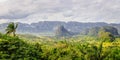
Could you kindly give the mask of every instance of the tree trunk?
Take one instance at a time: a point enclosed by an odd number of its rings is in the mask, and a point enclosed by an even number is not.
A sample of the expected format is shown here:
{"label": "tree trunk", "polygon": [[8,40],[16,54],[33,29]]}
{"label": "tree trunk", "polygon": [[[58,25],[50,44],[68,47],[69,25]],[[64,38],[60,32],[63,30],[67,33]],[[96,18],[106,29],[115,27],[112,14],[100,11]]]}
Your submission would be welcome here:
{"label": "tree trunk", "polygon": [[13,33],[14,38],[16,35],[14,30]]}

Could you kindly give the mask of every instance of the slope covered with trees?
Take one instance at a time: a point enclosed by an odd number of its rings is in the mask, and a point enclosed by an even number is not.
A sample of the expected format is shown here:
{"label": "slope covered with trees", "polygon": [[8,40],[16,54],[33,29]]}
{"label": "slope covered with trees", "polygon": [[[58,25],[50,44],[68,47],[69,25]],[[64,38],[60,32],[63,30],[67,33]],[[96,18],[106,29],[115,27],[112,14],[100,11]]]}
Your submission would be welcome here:
{"label": "slope covered with trees", "polygon": [[[47,40],[43,42],[42,41],[37,42],[33,41],[35,42],[31,42],[28,40],[23,40],[17,37],[12,37],[1,34],[0,35],[0,59],[9,60],[120,60],[120,46],[116,43],[114,42],[113,44],[106,47],[106,43],[108,46],[108,43],[106,42],[100,42],[100,40],[98,44],[98,42],[94,42],[91,44],[92,43],[87,43],[87,38],[86,40],[85,38],[86,42],[83,42],[83,41],[79,39],[75,40],[75,37],[73,42],[71,39],[65,39],[65,42],[64,39],[60,41],[54,41],[56,40],[51,41],[47,41]],[[91,41],[93,41],[92,39]],[[90,38],[89,39],[90,41]]]}
{"label": "slope covered with trees", "polygon": [[[40,38],[33,37],[35,39],[31,40],[27,39],[29,36],[22,36],[25,37],[27,38],[25,39],[22,39],[22,37],[18,35],[14,36],[3,34],[0,33],[0,60],[120,60],[120,38],[118,37],[114,38],[114,41],[110,42],[111,41],[105,41],[111,39],[111,37],[109,33],[104,31],[102,31],[98,33],[100,38],[96,37],[86,36],[79,36],[67,38],[57,39],[59,38],[47,37],[43,37],[45,38],[38,37]],[[13,26],[17,26],[16,25],[12,25],[10,28],[11,24],[8,25],[8,26],[10,29],[14,27]],[[68,32],[67,30],[63,29],[62,29],[63,31]],[[16,31],[16,29],[14,30],[12,30],[12,32]],[[32,39],[32,35],[31,34],[30,36]],[[10,30],[5,31],[7,32]],[[61,28],[63,28],[62,26]]]}
{"label": "slope covered with trees", "polygon": [[117,28],[110,26],[105,26],[101,27],[96,27],[84,30],[81,34],[94,36],[97,36],[100,31],[108,32],[115,36],[119,35]]}
{"label": "slope covered with trees", "polygon": [[55,29],[55,36],[59,37],[72,36],[73,34],[73,33],[67,30],[67,28],[66,30],[64,26],[57,26]]}

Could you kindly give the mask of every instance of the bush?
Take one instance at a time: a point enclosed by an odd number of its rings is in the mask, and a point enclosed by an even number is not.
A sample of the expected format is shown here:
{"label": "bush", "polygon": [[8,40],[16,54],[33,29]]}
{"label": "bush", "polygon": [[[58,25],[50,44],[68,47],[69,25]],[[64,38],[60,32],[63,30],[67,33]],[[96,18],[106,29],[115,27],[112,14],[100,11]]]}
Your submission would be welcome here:
{"label": "bush", "polygon": [[112,47],[114,46],[107,47],[103,47],[103,41],[102,43],[98,42],[100,44],[96,44],[94,43],[95,44],[76,42],[72,41],[72,42],[65,40],[67,41],[59,41],[53,42],[49,42],[49,44],[43,43],[39,44],[38,42],[36,43],[29,43],[20,39],[17,37],[12,37],[4,35],[3,34],[1,38],[0,36],[0,59],[5,60],[120,60],[120,52],[119,54],[120,50],[120,47]]}

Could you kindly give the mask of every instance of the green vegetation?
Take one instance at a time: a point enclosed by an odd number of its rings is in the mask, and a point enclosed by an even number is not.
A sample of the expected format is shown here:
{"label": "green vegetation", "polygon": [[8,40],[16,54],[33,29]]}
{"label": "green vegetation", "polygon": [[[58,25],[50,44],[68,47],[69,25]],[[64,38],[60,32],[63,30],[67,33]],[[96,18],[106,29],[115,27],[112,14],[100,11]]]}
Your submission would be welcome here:
{"label": "green vegetation", "polygon": [[12,21],[10,24],[9,22],[9,26],[8,24],[6,31],[6,34],[9,35],[10,35],[12,32],[14,37],[15,36],[17,35],[15,33],[18,26],[18,24],[13,23]]}
{"label": "green vegetation", "polygon": [[[17,37],[13,37],[1,34],[0,35],[0,59],[7,60],[120,60],[120,45],[119,40],[120,38],[115,38],[117,39],[113,42],[103,42],[99,40],[101,39],[96,40],[94,40],[98,38],[93,37],[85,36],[87,37],[83,36],[85,37],[82,36],[70,38],[65,38],[59,39],[59,42],[57,38],[42,37],[35,41],[29,40],[24,40]],[[47,38],[43,41],[39,41],[41,40],[45,39],[43,38]],[[84,41],[85,40],[87,41]]]}
{"label": "green vegetation", "polygon": [[109,32],[101,31],[98,33],[98,37],[104,40],[107,40],[111,42],[115,40],[115,37]]}
{"label": "green vegetation", "polygon": [[[17,24],[15,25],[14,23],[10,23],[6,29],[7,35],[5,33],[5,35],[0,33],[0,60],[120,60],[120,37],[114,37],[110,32],[102,31],[102,30],[96,33],[98,33],[98,37],[90,36],[85,36],[79,35],[81,36],[67,37],[62,37],[58,38],[54,37],[38,37],[31,35],[20,35],[20,34],[16,36],[15,31],[16,33]],[[10,34],[13,33],[13,36],[7,34]]]}
{"label": "green vegetation", "polygon": [[118,32],[117,28],[110,26],[104,26],[100,27],[95,27],[85,30],[82,32],[80,33],[84,35],[97,36],[98,35],[100,31],[108,32],[112,35],[117,36],[119,35]]}
{"label": "green vegetation", "polygon": [[65,28],[64,26],[58,26],[55,31],[55,36],[58,37],[63,37],[72,36],[73,34],[66,29]]}

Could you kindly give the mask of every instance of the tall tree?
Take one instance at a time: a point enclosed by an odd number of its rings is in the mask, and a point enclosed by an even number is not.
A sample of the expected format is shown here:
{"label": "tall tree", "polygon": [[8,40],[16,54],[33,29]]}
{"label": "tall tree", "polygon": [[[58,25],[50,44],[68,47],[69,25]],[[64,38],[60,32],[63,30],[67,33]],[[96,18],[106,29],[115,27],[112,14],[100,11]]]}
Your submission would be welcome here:
{"label": "tall tree", "polygon": [[112,42],[113,40],[114,42],[115,38],[110,32],[106,32],[103,30],[101,30],[100,32],[99,30],[98,37],[104,40],[108,40]]}
{"label": "tall tree", "polygon": [[18,26],[19,25],[14,23],[14,22],[10,22],[12,23],[9,23],[6,29],[6,34],[8,35],[9,34],[13,34],[14,38],[16,35],[16,30]]}

